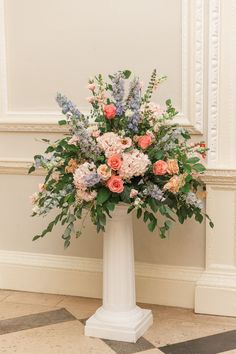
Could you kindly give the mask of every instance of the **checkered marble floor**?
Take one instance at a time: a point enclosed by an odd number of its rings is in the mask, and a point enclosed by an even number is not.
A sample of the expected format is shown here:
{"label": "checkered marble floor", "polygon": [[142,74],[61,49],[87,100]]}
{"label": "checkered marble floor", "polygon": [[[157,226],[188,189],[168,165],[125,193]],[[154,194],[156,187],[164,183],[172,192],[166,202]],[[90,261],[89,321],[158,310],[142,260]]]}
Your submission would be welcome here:
{"label": "checkered marble floor", "polygon": [[195,315],[192,310],[178,308],[144,304],[139,306],[152,309],[154,317],[154,324],[136,344],[85,337],[83,333],[85,320],[101,305],[101,300],[78,297],[0,290],[0,354],[100,354],[131,354],[135,353],[156,354],[160,353],[173,354],[195,354],[236,353],[236,318],[200,315]]}

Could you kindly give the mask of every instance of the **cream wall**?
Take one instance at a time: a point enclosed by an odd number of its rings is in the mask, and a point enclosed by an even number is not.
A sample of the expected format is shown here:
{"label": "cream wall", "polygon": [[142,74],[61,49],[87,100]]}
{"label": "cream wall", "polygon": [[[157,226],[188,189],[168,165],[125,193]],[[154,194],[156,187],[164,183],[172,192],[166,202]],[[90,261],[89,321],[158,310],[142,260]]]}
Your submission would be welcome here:
{"label": "cream wall", "polygon": [[[160,73],[168,75],[168,81],[162,85],[155,96],[155,100],[161,103],[170,96],[179,111],[178,121],[190,131],[194,140],[208,139],[212,152],[208,163],[215,169],[222,166],[219,161],[213,163],[216,152],[215,139],[221,144],[225,133],[236,140],[234,130],[221,128],[221,121],[217,127],[210,118],[214,116],[219,93],[214,91],[216,83],[211,81],[215,74],[222,84],[221,89],[226,87],[225,77],[230,77],[226,66],[211,72],[211,60],[218,63],[222,50],[226,58],[230,57],[227,35],[229,28],[235,21],[227,22],[233,4],[232,0],[129,0],[106,0],[90,2],[74,0],[20,0],[0,0],[1,29],[0,34],[0,80],[1,84],[0,119],[0,213],[1,222],[0,249],[5,275],[0,282],[0,286],[31,290],[100,296],[100,284],[95,292],[90,286],[74,288],[71,281],[65,287],[59,280],[56,289],[43,282],[41,287],[35,282],[30,286],[13,278],[12,269],[24,276],[35,274],[35,280],[39,274],[34,259],[38,253],[38,266],[47,268],[49,278],[55,276],[51,268],[76,269],[77,273],[87,271],[91,275],[101,270],[99,260],[102,256],[102,236],[97,234],[89,222],[83,236],[78,240],[74,240],[70,248],[64,251],[59,228],[46,238],[34,243],[30,239],[45,225],[46,220],[30,218],[29,195],[33,193],[43,176],[26,176],[27,167],[33,155],[43,149],[43,145],[34,139],[44,137],[54,139],[63,134],[55,123],[60,115],[54,99],[56,91],[64,92],[83,109],[87,110],[86,95],[86,83],[89,76],[100,72],[107,74],[123,68],[128,68],[140,75],[146,84],[152,68],[156,67]],[[190,221],[183,226],[176,224],[166,240],[161,240],[156,233],[150,234],[143,224],[134,220],[135,240],[135,257],[137,261],[138,297],[143,301],[193,307],[195,283],[205,266],[206,239],[205,224],[200,225]],[[216,35],[218,20],[222,22],[222,33],[224,45],[216,47],[213,40]],[[235,168],[235,145],[230,146],[231,155],[230,165],[225,164],[225,168]],[[173,293],[178,294],[181,286],[183,290],[178,301]],[[227,150],[221,150],[218,155],[223,159]],[[222,70],[226,70],[223,78],[218,75]],[[220,109],[225,110],[221,101]],[[153,296],[148,295],[152,288]],[[221,95],[219,101],[225,99]]]}

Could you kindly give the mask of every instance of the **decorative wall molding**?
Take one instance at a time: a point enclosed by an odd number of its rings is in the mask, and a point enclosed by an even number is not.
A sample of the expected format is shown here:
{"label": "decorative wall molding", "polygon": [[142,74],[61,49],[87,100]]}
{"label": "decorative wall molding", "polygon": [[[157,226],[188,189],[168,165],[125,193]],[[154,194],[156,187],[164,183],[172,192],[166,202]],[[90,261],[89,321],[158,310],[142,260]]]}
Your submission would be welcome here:
{"label": "decorative wall molding", "polygon": [[210,167],[216,166],[217,161],[217,155],[218,133],[218,125],[219,103],[219,68],[220,62],[219,63],[220,50],[220,0],[209,0],[209,23],[208,54],[208,145],[209,149],[208,158],[208,163]]}
{"label": "decorative wall molding", "polygon": [[[102,260],[100,259],[41,254],[2,250],[0,250],[0,288],[9,288],[13,289],[73,295],[101,297],[102,281]],[[203,269],[196,267],[185,267],[161,265],[137,262],[135,264],[137,283],[137,295],[138,301],[168,305],[187,307],[192,308],[194,299],[194,289],[195,285],[202,273]],[[152,292],[146,292],[147,283],[152,288]],[[86,282],[81,280],[86,276]]]}
{"label": "decorative wall molding", "polygon": [[213,185],[219,185],[224,186],[222,185],[231,186],[236,186],[236,170],[230,169],[207,169],[206,173],[205,174],[201,176],[201,178],[206,184]]}
{"label": "decorative wall molding", "polygon": [[[29,169],[32,164],[33,161],[29,161],[22,159],[1,159],[0,162],[0,174],[19,175],[27,175]],[[45,174],[43,170],[39,169],[32,174],[35,175],[40,176],[44,176]]]}
{"label": "decorative wall molding", "polygon": [[[182,69],[182,107],[177,122],[187,128],[191,134],[203,134],[203,84],[204,62],[204,0],[195,0],[192,6],[189,0],[182,0]],[[5,0],[0,0],[0,74],[1,82],[0,99],[2,106],[0,112],[0,131],[35,132],[42,132],[53,133],[64,132],[56,124],[55,118],[60,116],[60,112],[11,112],[8,107],[7,85],[6,45],[4,9],[4,4]],[[42,118],[47,121],[42,124]],[[194,24],[192,27],[192,20]]]}
{"label": "decorative wall molding", "polygon": [[18,132],[47,133],[64,133],[68,132],[68,129],[64,126],[60,126],[56,123],[58,122],[52,123],[33,123],[5,122],[0,122],[0,132]]}

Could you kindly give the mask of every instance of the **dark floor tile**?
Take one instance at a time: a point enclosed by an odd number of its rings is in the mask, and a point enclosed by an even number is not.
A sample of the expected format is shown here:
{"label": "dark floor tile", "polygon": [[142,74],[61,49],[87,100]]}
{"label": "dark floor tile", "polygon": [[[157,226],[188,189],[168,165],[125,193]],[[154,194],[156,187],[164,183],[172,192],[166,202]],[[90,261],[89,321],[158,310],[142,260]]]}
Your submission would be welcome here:
{"label": "dark floor tile", "polygon": [[104,342],[113,350],[118,354],[131,354],[136,353],[147,350],[155,348],[155,346],[144,338],[142,337],[138,339],[139,340],[135,343],[131,343],[127,342],[117,341],[103,339]]}
{"label": "dark floor tile", "polygon": [[158,348],[161,351],[166,354],[215,354],[236,349],[236,329],[231,331],[225,332],[209,336],[183,342]]}
{"label": "dark floor tile", "polygon": [[77,319],[69,312],[63,308],[57,310],[49,311],[36,314],[28,315],[9,319],[1,320],[0,323],[0,335],[7,334],[7,333],[16,332],[29,329],[60,323],[75,320]]}

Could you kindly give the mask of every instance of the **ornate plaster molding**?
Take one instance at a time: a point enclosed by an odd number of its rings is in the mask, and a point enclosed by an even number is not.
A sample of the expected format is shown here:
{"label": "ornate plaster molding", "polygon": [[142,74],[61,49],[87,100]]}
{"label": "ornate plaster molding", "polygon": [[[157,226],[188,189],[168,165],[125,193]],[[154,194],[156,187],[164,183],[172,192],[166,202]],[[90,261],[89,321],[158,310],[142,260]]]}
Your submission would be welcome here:
{"label": "ornate plaster molding", "polygon": [[220,0],[209,0],[209,35],[208,44],[209,48],[208,81],[208,145],[210,149],[208,156],[208,161],[210,166],[215,166],[217,162],[217,155],[218,133],[218,125],[219,103],[219,69],[220,35]]}

